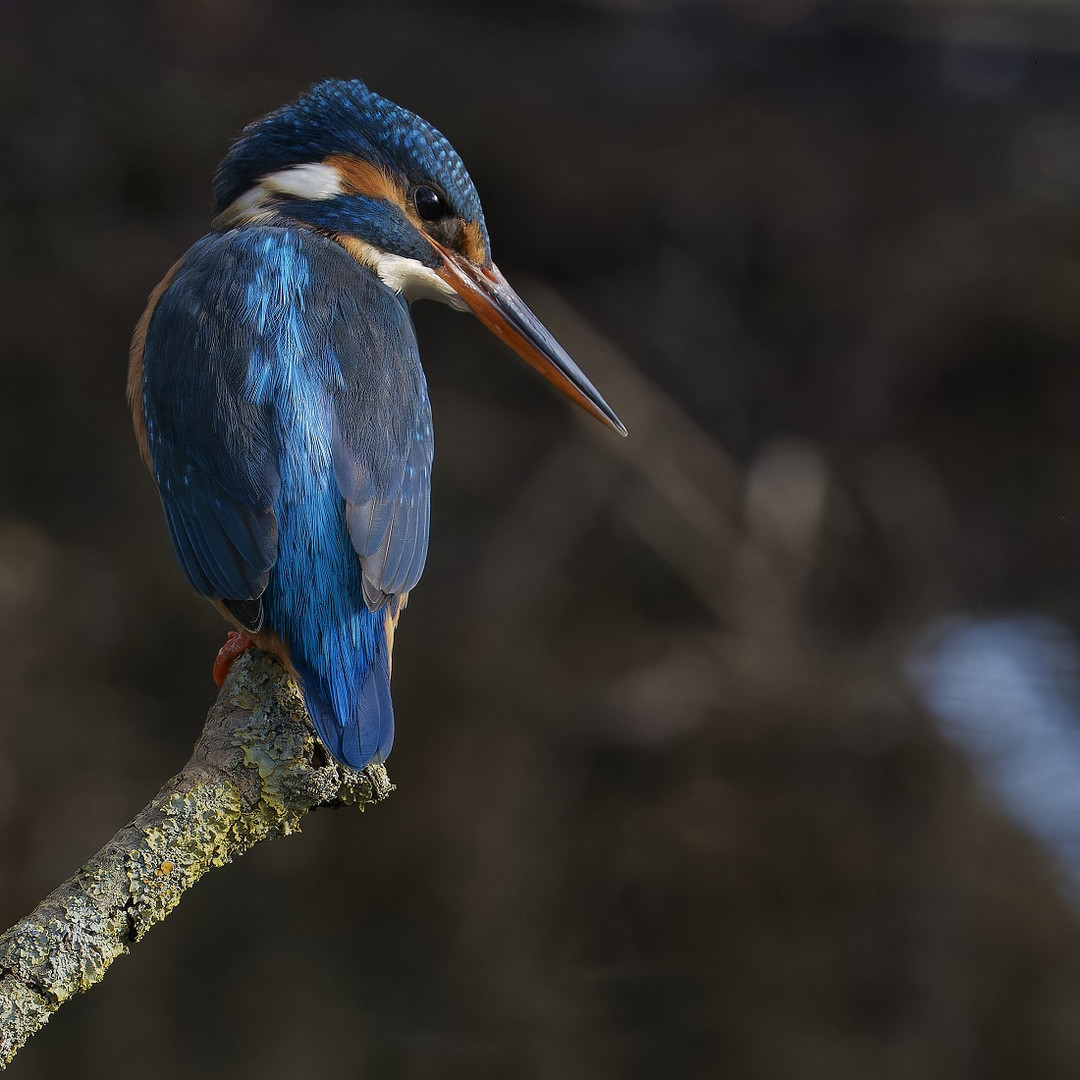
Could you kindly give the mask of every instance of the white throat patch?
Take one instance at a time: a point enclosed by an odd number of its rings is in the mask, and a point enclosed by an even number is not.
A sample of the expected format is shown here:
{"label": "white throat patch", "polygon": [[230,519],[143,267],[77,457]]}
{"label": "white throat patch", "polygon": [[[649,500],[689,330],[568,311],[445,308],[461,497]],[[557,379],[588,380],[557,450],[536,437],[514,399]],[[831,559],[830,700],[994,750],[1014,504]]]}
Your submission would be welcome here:
{"label": "white throat patch", "polygon": [[454,289],[431,269],[417,260],[388,253],[362,240],[350,236],[344,245],[358,262],[371,268],[389,289],[402,295],[410,302],[419,299],[437,300],[457,310],[465,311],[468,307]]}

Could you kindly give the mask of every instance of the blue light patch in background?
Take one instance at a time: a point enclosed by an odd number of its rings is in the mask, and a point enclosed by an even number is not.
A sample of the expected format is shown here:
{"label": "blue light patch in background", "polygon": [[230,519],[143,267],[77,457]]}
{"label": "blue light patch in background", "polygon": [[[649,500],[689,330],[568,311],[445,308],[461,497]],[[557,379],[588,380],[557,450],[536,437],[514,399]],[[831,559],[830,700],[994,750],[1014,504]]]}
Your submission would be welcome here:
{"label": "blue light patch in background", "polygon": [[908,658],[907,673],[924,703],[940,721],[945,737],[972,755],[978,774],[1012,818],[1036,835],[1059,860],[1072,882],[1075,899],[1080,900],[1080,642],[1065,624],[1040,614],[984,620],[953,616],[934,625]]}

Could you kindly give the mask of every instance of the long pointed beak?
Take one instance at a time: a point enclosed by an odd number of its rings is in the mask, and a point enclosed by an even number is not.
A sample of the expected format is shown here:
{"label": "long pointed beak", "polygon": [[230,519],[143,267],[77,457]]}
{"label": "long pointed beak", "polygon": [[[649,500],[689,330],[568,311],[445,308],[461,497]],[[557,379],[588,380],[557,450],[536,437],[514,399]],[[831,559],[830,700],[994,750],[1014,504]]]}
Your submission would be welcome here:
{"label": "long pointed beak", "polygon": [[435,271],[462,299],[483,324],[564,394],[602,422],[623,436],[627,436],[627,429],[582,371],[521,299],[496,267],[481,269],[462,256],[431,240],[443,260],[442,266]]}

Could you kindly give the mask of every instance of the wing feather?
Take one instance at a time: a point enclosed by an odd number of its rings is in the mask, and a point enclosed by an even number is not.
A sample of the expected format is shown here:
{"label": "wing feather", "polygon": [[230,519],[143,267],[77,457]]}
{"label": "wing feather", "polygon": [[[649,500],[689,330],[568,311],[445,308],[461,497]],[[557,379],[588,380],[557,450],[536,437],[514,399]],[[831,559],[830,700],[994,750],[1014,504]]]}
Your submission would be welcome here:
{"label": "wing feather", "polygon": [[277,556],[277,524],[272,504],[281,483],[269,412],[247,392],[249,369],[262,354],[259,328],[244,316],[245,290],[257,257],[215,233],[196,244],[178,266],[149,317],[142,355],[141,393],[149,458],[161,495],[167,523],[180,565],[193,587],[211,599],[234,602],[232,610],[249,629],[258,629],[263,621],[260,599]]}
{"label": "wing feather", "polygon": [[[391,596],[404,594],[415,585],[423,569],[428,546],[430,482],[433,449],[429,400],[405,303],[395,298],[389,306],[369,305],[353,317],[364,326],[366,349],[339,348],[343,379],[341,392],[335,395],[332,440],[335,476],[346,503],[346,518],[352,544],[362,562],[365,601],[371,610],[380,610]],[[381,343],[394,342],[398,354],[388,357],[378,349]]]}

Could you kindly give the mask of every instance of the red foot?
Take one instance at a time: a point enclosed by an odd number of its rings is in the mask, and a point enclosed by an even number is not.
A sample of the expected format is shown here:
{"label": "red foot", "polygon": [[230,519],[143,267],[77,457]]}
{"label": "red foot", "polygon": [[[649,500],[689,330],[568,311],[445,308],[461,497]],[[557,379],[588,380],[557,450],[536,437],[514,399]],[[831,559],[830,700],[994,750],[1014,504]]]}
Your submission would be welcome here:
{"label": "red foot", "polygon": [[250,635],[244,632],[230,631],[226,641],[218,652],[213,667],[213,678],[218,687],[222,686],[236,658],[254,645],[254,640]]}

